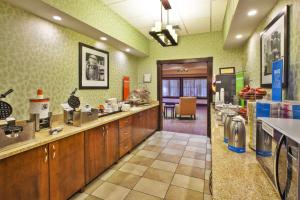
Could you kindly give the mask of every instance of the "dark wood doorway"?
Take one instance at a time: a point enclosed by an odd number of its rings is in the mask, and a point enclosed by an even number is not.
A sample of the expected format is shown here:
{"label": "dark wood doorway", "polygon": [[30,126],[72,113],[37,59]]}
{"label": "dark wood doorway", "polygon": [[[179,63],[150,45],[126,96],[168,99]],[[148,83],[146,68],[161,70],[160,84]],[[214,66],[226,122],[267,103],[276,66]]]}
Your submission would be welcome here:
{"label": "dark wood doorway", "polygon": [[[187,59],[165,60],[158,60],[157,63],[157,94],[158,100],[160,104],[160,113],[162,113],[162,105],[163,101],[162,90],[162,75],[163,65],[166,64],[175,64],[173,63],[180,64],[193,63],[206,62],[207,64],[207,135],[210,139],[211,135],[211,120],[210,116],[211,112],[210,104],[212,101],[212,93],[211,89],[212,83],[213,63],[213,57],[209,57],[205,58],[201,58]],[[159,130],[163,130],[163,118],[161,114],[159,116]]]}

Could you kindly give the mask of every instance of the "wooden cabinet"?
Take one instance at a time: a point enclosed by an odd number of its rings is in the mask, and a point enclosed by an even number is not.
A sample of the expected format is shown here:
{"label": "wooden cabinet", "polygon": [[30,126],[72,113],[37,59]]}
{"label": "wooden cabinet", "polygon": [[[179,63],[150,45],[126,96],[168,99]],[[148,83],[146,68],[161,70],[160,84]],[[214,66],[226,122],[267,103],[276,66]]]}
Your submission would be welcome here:
{"label": "wooden cabinet", "polygon": [[85,131],[85,133],[78,133],[37,148],[27,151],[5,159],[0,160],[0,199],[21,199],[62,200],[70,198],[70,197],[99,175],[106,169],[113,165],[122,156],[129,152],[135,146],[141,142],[157,129],[158,108],[153,108],[119,120]]}
{"label": "wooden cabinet", "polygon": [[123,156],[127,153],[132,149],[132,124],[133,120],[132,116],[131,116],[119,120],[119,154],[121,158]]}
{"label": "wooden cabinet", "polygon": [[150,122],[149,127],[150,131],[150,135],[151,134],[157,130],[158,128],[158,107],[153,107],[155,108],[152,108],[148,111],[150,112],[149,116],[151,120],[149,120]]}
{"label": "wooden cabinet", "polygon": [[99,127],[91,129],[85,132],[85,171],[86,183],[88,183],[95,178],[102,172],[106,169],[105,152],[105,133],[104,126],[100,127]]}
{"label": "wooden cabinet", "polygon": [[144,134],[145,122],[143,115],[144,116],[142,112],[141,112],[134,115],[133,116],[133,129],[132,136],[133,146],[135,146],[141,142],[144,138]]}
{"label": "wooden cabinet", "polygon": [[105,133],[106,131],[105,137],[106,161],[106,166],[109,167],[115,163],[119,158],[119,153],[118,129],[118,121],[115,121],[105,125]]}
{"label": "wooden cabinet", "polygon": [[57,200],[63,200],[67,199],[83,187],[85,183],[84,170],[84,133],[78,133],[78,134],[53,142],[49,144],[49,162],[50,184],[50,199]]}
{"label": "wooden cabinet", "polygon": [[105,125],[89,130],[85,132],[85,171],[86,183],[88,183],[98,176],[106,169],[116,162],[118,159],[118,122],[116,121]]}
{"label": "wooden cabinet", "polygon": [[46,200],[49,199],[49,183],[48,164],[49,160],[48,153],[48,144],[16,155],[2,160],[0,162],[0,199],[17,199],[21,200],[34,199]]}
{"label": "wooden cabinet", "polygon": [[135,146],[141,142],[147,137],[151,135],[153,132],[157,130],[158,124],[158,108],[156,107],[133,115],[133,130],[132,134],[133,140],[133,146]]}

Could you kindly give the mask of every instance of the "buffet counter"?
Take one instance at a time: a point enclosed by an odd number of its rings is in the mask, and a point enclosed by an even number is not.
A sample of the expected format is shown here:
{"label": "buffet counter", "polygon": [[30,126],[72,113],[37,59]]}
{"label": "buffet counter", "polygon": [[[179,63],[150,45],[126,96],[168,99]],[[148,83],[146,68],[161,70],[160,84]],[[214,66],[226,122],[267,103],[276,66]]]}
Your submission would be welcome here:
{"label": "buffet counter", "polygon": [[[257,161],[255,152],[247,146],[245,153],[239,154],[229,151],[223,141],[223,126],[219,126],[216,120],[214,109],[211,109],[211,113],[212,147],[212,172],[213,194],[213,199],[221,200],[234,199],[244,199],[242,200],[251,199],[268,200],[270,199],[275,200],[280,198],[275,189],[272,185]],[[247,144],[249,143],[249,127],[246,126]]]}
{"label": "buffet counter", "polygon": [[147,106],[133,107],[130,111],[126,112],[122,112],[104,117],[98,118],[97,120],[89,122],[84,124],[83,123],[81,127],[77,127],[65,124],[60,120],[53,123],[53,127],[59,127],[57,126],[63,127],[63,130],[56,135],[49,135],[49,129],[45,129],[35,133],[35,138],[27,141],[14,144],[0,149],[0,160],[29,150],[61,139],[77,134],[96,127],[121,119],[135,114],[144,111],[158,106],[159,104],[158,102],[154,102]]}

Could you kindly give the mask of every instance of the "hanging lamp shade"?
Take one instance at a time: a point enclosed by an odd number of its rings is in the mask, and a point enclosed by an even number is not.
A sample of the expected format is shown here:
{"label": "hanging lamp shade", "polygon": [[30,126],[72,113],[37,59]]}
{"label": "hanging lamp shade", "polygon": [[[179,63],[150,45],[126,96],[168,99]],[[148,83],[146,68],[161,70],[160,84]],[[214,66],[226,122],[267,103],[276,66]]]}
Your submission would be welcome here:
{"label": "hanging lamp shade", "polygon": [[[155,25],[152,27],[150,32],[149,33],[152,37],[164,47],[170,46],[174,46],[178,45],[178,36],[173,26],[169,24],[169,11],[171,8],[171,7],[168,0],[161,0],[161,21],[159,22],[155,22]],[[164,26],[162,18],[162,7],[164,7],[164,9],[168,11],[168,23]]]}

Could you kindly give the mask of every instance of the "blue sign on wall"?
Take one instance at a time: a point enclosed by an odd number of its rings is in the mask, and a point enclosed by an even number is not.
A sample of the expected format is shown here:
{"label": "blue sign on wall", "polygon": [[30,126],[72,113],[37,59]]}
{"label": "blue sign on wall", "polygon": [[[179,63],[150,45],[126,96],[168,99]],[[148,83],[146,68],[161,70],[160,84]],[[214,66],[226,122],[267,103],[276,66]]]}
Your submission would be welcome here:
{"label": "blue sign on wall", "polygon": [[282,100],[282,82],[283,64],[283,60],[281,59],[282,60],[274,61],[272,64],[272,99],[273,101],[277,101],[281,102]]}

